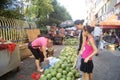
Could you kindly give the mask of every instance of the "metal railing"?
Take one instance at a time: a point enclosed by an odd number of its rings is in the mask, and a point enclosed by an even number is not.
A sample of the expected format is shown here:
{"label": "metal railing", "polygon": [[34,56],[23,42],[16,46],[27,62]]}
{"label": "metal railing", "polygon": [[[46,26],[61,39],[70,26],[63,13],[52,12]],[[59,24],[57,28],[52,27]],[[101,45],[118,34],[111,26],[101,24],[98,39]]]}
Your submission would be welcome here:
{"label": "metal railing", "polygon": [[26,32],[24,28],[25,24],[25,21],[13,19],[8,19],[1,17],[0,18],[0,35],[3,39],[8,40],[14,42],[18,42],[16,43],[21,42],[25,42],[27,38]]}

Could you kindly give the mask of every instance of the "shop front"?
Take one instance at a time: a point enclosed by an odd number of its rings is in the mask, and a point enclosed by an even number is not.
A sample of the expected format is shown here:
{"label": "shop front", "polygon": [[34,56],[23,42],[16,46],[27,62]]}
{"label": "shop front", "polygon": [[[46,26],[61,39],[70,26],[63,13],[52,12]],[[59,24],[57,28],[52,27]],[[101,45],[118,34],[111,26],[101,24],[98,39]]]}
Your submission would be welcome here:
{"label": "shop front", "polygon": [[108,45],[108,48],[111,48],[112,46],[113,50],[114,50],[120,47],[120,20],[118,15],[112,15],[110,16],[106,19],[105,20],[100,22],[99,25],[103,28],[103,32],[107,32],[108,36],[107,37],[109,38],[106,39],[108,43],[109,41],[110,45]]}

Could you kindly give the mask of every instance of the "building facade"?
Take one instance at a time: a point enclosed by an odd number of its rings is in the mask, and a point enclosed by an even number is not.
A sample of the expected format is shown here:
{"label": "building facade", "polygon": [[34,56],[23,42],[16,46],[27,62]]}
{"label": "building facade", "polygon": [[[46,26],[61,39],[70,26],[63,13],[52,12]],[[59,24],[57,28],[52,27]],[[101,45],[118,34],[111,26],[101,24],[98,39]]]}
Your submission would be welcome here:
{"label": "building facade", "polygon": [[88,11],[88,15],[86,19],[88,22],[89,23],[91,23],[93,21],[96,23],[98,23],[106,19],[113,14],[115,14],[119,16],[120,16],[120,0],[86,0],[88,4],[86,4],[87,6],[90,2],[91,6],[92,7],[88,7],[90,8]]}

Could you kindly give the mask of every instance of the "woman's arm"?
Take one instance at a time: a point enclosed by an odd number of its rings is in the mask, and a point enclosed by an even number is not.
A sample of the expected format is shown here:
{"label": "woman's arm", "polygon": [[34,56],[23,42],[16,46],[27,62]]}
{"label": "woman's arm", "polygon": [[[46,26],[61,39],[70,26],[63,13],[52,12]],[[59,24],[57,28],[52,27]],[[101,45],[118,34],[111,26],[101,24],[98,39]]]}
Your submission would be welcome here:
{"label": "woman's arm", "polygon": [[47,60],[46,52],[47,54],[46,50],[46,47],[44,46],[42,46],[42,50],[45,60]]}
{"label": "woman's arm", "polygon": [[86,58],[85,61],[86,62],[88,62],[89,59],[95,55],[98,51],[94,41],[94,38],[91,38],[89,41],[90,44],[93,48],[93,53]]}

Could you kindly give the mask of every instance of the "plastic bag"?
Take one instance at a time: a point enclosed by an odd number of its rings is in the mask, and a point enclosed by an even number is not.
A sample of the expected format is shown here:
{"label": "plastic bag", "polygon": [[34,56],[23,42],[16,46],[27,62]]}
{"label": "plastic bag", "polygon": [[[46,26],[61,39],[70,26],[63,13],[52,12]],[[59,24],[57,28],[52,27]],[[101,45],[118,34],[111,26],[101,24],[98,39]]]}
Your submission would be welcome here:
{"label": "plastic bag", "polygon": [[49,64],[52,66],[54,66],[55,63],[61,60],[55,57],[50,57],[48,58],[49,60]]}
{"label": "plastic bag", "polygon": [[78,55],[76,63],[76,68],[79,72],[80,70],[81,61],[81,57],[82,56]]}

